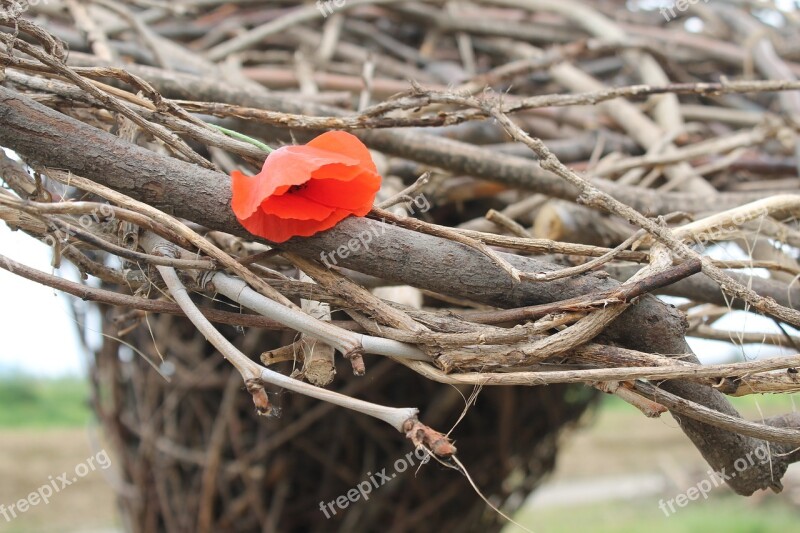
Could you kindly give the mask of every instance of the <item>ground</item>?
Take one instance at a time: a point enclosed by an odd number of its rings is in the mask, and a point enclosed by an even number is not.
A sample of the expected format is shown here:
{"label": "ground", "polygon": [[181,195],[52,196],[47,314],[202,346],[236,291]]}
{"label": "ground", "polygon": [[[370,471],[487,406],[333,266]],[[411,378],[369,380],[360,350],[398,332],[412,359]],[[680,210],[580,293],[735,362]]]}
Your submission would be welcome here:
{"label": "ground", "polygon": [[[674,498],[707,477],[708,468],[669,415],[650,421],[626,404],[610,397],[575,430],[565,435],[557,470],[529,500],[515,518],[537,533],[553,533],[579,531],[630,533],[641,531],[644,523],[649,531],[671,533],[721,531],[737,533],[783,532],[792,530],[800,517],[800,469],[792,468],[785,480],[786,490],[778,496],[767,492],[742,499],[724,488],[713,489],[707,500],[698,499],[666,517],[658,502]],[[74,473],[76,467],[105,447],[86,405],[87,385],[74,380],[35,382],[21,378],[0,381],[0,476],[0,503],[8,506],[64,472]],[[29,533],[61,532],[102,533],[120,531],[111,487],[116,481],[112,455],[110,469],[97,468],[53,496],[49,505],[37,505],[9,523],[0,514],[0,532]],[[754,419],[794,409],[791,396],[770,396],[735,400],[746,416]],[[522,531],[509,525],[505,533]]]}
{"label": "ground", "polygon": [[[709,468],[669,414],[656,419],[645,419],[633,408],[613,397],[607,397],[595,414],[584,419],[582,427],[564,438],[556,471],[528,501],[515,518],[536,533],[556,533],[576,531],[631,533],[642,531],[644,523],[648,532],[691,533],[722,531],[734,533],[761,533],[793,531],[800,516],[800,465],[792,465],[784,480],[785,491],[777,495],[766,491],[747,498],[739,497],[723,486],[710,490],[707,500],[700,497],[681,508],[674,504],[675,512],[668,515],[658,506],[661,501],[669,511],[667,502],[704,480],[710,480]],[[733,398],[734,403],[746,417],[755,420],[795,409],[793,395]],[[508,526],[503,533],[521,533],[521,528]]]}
{"label": "ground", "polygon": [[[0,487],[0,501],[7,506],[49,482],[49,476],[56,478],[62,473],[74,471],[76,465],[95,453],[92,435],[84,428],[33,429],[17,428],[0,432],[0,476],[4,480]],[[113,492],[109,489],[113,479],[105,478],[113,469],[92,471],[78,481],[55,494],[48,505],[37,505],[9,523],[0,515],[0,531],[19,533],[76,531],[89,532],[99,532],[113,529],[116,524]]]}

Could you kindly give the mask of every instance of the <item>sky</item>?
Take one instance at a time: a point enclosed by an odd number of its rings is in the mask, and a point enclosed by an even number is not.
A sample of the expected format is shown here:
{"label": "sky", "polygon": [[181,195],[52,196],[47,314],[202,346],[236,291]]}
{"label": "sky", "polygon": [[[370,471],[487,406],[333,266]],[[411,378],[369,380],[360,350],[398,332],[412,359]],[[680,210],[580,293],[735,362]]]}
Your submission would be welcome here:
{"label": "sky", "polygon": [[[44,377],[53,377],[83,375],[87,367],[74,321],[71,316],[66,298],[53,290],[0,269],[0,376],[16,373],[22,373]],[[50,248],[19,231],[12,232],[5,223],[0,223],[0,253],[16,261],[45,272],[52,273]],[[68,279],[77,280],[77,272],[70,266],[54,273]]]}

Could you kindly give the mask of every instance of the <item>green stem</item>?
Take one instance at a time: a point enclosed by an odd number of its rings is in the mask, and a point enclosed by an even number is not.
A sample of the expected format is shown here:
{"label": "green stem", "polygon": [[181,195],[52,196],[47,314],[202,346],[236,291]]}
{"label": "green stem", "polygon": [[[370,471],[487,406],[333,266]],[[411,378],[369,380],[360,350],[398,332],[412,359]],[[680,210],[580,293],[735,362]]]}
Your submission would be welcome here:
{"label": "green stem", "polygon": [[235,131],[213,124],[208,124],[212,127],[233,138],[246,142],[255,146],[269,153],[273,152],[275,150],[268,145],[267,145],[255,139]]}

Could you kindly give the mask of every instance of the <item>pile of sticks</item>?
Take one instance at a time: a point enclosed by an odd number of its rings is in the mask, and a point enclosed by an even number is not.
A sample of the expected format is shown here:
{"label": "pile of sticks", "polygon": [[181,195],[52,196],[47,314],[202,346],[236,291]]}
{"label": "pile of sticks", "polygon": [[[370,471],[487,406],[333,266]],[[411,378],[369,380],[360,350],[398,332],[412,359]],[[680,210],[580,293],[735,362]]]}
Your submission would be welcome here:
{"label": "pile of sticks", "polygon": [[[768,26],[750,2],[695,4],[684,10],[632,11],[624,1],[488,0],[468,3],[367,0],[307,3],[67,0],[25,4],[4,1],[0,17],[0,144],[17,154],[1,156],[0,219],[53,247],[54,267],[68,260],[91,282],[77,283],[31,269],[3,253],[0,268],[102,305],[107,336],[130,340],[142,357],[121,361],[119,341],[107,339],[96,359],[96,408],[125,458],[126,479],[154,500],[122,496],[133,528],[216,529],[244,520],[249,528],[300,529],[314,523],[309,504],[358,477],[365,453],[389,460],[403,449],[391,428],[458,471],[473,458],[486,492],[511,509],[507,476],[523,471],[527,491],[552,465],[558,431],[581,414],[597,390],[617,395],[652,418],[670,410],[713,469],[724,469],[768,441],[773,459],[728,481],[737,494],[781,488],[780,480],[800,444],[800,419],[794,413],[757,423],[742,420],[724,396],[800,390],[800,355],[721,365],[700,365],[685,337],[772,343],[798,352],[798,261],[800,73],[796,14],[770,10]],[[239,225],[230,209],[229,171],[256,172],[266,157],[263,146],[299,143],[329,129],[353,131],[372,151],[385,183],[368,218],[348,218],[330,231],[277,245],[252,237]],[[446,471],[431,476],[443,498],[420,513],[410,511],[434,495],[416,492],[399,510],[365,506],[358,519],[405,530],[439,512],[441,524],[490,528],[502,523],[490,512],[445,514],[441,510],[469,488]],[[308,408],[301,395],[377,418],[388,426],[370,430],[337,464],[321,460],[342,422],[287,413]],[[466,413],[457,450],[444,428],[458,401],[437,382],[495,398],[503,420],[479,402]],[[722,331],[713,324],[737,309],[769,316],[783,333]],[[251,417],[239,391],[243,380],[260,414],[285,416],[269,422],[281,436],[262,441],[265,426],[254,424],[244,439],[232,438],[232,423]],[[320,493],[312,465],[297,466],[298,454],[312,455],[339,478]],[[251,471],[283,444],[293,449],[256,476]],[[737,260],[709,256],[710,249],[743,251]],[[291,401],[275,402],[276,390],[292,391]],[[355,240],[363,243],[358,251],[334,253]],[[679,309],[654,295],[680,296]],[[236,485],[246,496],[234,497],[222,487]],[[315,438],[292,440],[313,425]],[[514,404],[547,398],[540,407]]]}

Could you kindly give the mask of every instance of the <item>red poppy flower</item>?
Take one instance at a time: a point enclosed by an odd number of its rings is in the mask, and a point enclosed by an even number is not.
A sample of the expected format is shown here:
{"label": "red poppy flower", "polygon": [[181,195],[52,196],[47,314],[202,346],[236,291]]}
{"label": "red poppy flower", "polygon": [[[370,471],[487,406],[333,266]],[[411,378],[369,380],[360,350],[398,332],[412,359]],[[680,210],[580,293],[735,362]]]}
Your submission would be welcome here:
{"label": "red poppy flower", "polygon": [[309,236],[332,227],[349,215],[364,216],[369,212],[381,183],[381,178],[366,146],[353,135],[342,131],[329,131],[317,137],[305,145],[286,146],[269,153],[260,173],[251,177],[236,171],[232,171],[232,208],[239,222],[251,233],[277,243],[283,242],[295,236]]}

